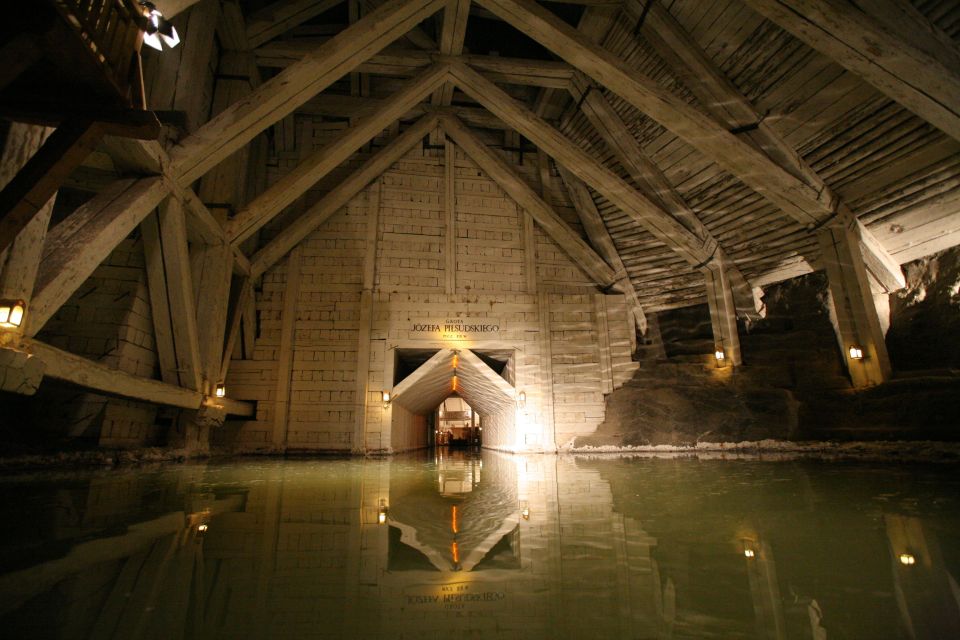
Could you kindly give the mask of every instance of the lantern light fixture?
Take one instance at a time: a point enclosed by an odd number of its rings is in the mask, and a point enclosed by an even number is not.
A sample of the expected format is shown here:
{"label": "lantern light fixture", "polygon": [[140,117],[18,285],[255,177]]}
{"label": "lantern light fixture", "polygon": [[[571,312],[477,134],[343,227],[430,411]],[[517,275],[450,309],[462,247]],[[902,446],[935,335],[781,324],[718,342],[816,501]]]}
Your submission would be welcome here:
{"label": "lantern light fixture", "polygon": [[521,390],[517,396],[517,403],[519,408],[521,409],[525,408],[526,402],[526,392]]}
{"label": "lantern light fixture", "polygon": [[857,360],[863,360],[863,352],[861,347],[857,345],[851,345],[848,352],[850,359]]}
{"label": "lantern light fixture", "polygon": [[215,387],[215,396],[218,398],[224,398],[226,395],[226,391],[224,383],[217,383]]}
{"label": "lantern light fixture", "polygon": [[898,558],[900,563],[905,566],[910,566],[915,564],[916,560],[912,554],[908,553],[901,553]]}
{"label": "lantern light fixture", "polygon": [[755,557],[755,551],[748,547],[744,549],[744,555],[747,559],[751,559]]}
{"label": "lantern light fixture", "polygon": [[379,500],[378,515],[378,524],[385,524],[387,519],[388,509],[386,499],[382,498]]}
{"label": "lantern light fixture", "polygon": [[389,391],[383,390],[381,393],[381,397],[383,402],[385,405],[391,402],[391,395]]}
{"label": "lantern light fixture", "polygon": [[11,328],[17,328],[21,326],[25,315],[25,302],[21,300],[0,300],[0,327]]}
{"label": "lantern light fixture", "polygon": [[717,348],[714,354],[716,359],[718,363],[722,364],[725,360],[725,354],[722,348]]}

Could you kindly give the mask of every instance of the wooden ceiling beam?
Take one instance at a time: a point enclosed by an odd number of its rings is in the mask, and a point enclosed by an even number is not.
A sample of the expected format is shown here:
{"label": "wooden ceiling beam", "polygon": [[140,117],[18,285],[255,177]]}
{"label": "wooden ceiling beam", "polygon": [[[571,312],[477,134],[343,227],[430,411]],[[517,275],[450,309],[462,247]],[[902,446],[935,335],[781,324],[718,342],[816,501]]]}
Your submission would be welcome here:
{"label": "wooden ceiling beam", "polygon": [[391,0],[352,25],[216,116],[171,150],[172,171],[181,185],[190,184],[265,129],[301,105],[441,8],[446,0]]}
{"label": "wooden ceiling beam", "polygon": [[[561,165],[558,164],[560,175],[588,238],[589,242],[613,269],[618,278],[617,283],[621,291],[626,297],[633,325],[645,334],[646,318],[635,288],[612,238],[595,203],[587,185]],[[637,340],[634,332],[631,343]]]}
{"label": "wooden ceiling beam", "polygon": [[[587,84],[585,90],[582,83],[575,82],[574,99],[581,105],[581,110],[620,163],[627,171],[645,197],[658,205],[665,215],[670,215],[687,229],[698,242],[717,247],[713,258],[726,265],[725,272],[732,286],[737,310],[741,315],[756,316],[751,287],[737,266],[728,258],[716,239],[656,165],[646,154],[608,100],[599,90],[592,90],[592,84]],[[583,82],[590,82],[584,78]]]}
{"label": "wooden ceiling beam", "polygon": [[246,36],[252,48],[256,47],[315,17],[340,4],[344,0],[277,0],[277,1],[251,14],[247,19]]}
{"label": "wooden ceiling beam", "polygon": [[[498,82],[563,89],[568,87],[575,70],[565,62],[466,54],[451,57],[455,60],[461,60],[487,73]],[[388,47],[358,66],[356,70],[362,73],[401,77],[410,77],[432,63],[447,61],[448,57],[438,53],[395,47]],[[304,58],[321,40],[312,38],[286,42],[273,42],[258,48],[255,53],[259,67],[284,68]]]}
{"label": "wooden ceiling beam", "polygon": [[47,321],[92,274],[122,240],[126,238],[169,192],[169,187],[160,176],[147,178],[119,180],[79,208],[68,218],[51,229],[48,234],[27,321],[26,336],[36,335]]}
{"label": "wooden ceiling beam", "polygon": [[251,264],[251,277],[257,277],[268,269],[291,250],[317,228],[344,206],[357,194],[417,144],[437,126],[440,117],[436,115],[426,115],[404,132],[352,174],[340,183],[319,201],[288,225],[272,240],[254,255]]}
{"label": "wooden ceiling beam", "polygon": [[[43,375],[106,393],[157,404],[197,410],[208,400],[198,391],[183,388],[155,380],[139,377],[57,348],[37,340],[23,338],[23,345],[34,355],[40,358],[46,367]],[[255,414],[253,403],[234,400],[218,399],[217,404],[222,405],[228,414],[249,417]]]}
{"label": "wooden ceiling beam", "polygon": [[443,130],[501,188],[522,208],[531,214],[533,219],[590,279],[603,289],[617,283],[617,274],[597,253],[570,228],[548,203],[543,200],[509,165],[454,116],[446,114],[442,121]]}
{"label": "wooden ceiling beam", "polygon": [[[740,136],[762,151],[775,163],[821,193],[827,201],[834,202],[837,216],[843,224],[857,225],[861,238],[860,243],[870,274],[889,291],[898,290],[906,285],[902,270],[897,262],[824,181],[805,161],[796,150],[763,121],[762,117],[751,103],[707,56],[698,45],[664,7],[655,2],[647,13],[640,32],[643,36],[712,115],[732,130],[747,129]],[[638,0],[627,0],[625,12],[637,21],[645,8]],[[827,221],[833,214],[821,218]],[[802,224],[804,219],[796,219]]]}
{"label": "wooden ceiling beam", "polygon": [[861,77],[880,91],[956,140],[960,140],[960,52],[955,45],[927,20],[905,2],[882,1],[865,3],[861,9],[855,3],[820,0],[744,0],[747,5],[803,42]]}
{"label": "wooden ceiling beam", "polygon": [[690,263],[699,267],[705,265],[715,257],[717,246],[715,242],[707,243],[697,238],[686,228],[593,157],[537,116],[525,106],[511,98],[493,83],[465,65],[453,64],[450,69],[459,87],[493,113],[550,155],[560,164],[600,193]]}
{"label": "wooden ceiling beam", "polygon": [[737,137],[714,119],[698,110],[649,78],[643,77],[616,56],[590,41],[558,17],[531,0],[476,0],[480,4],[501,16],[515,27],[566,61],[619,95],[668,129],[786,212],[813,225],[834,213],[834,203],[823,199],[820,193],[770,160],[764,153]]}
{"label": "wooden ceiling beam", "polygon": [[[301,108],[298,113],[338,118],[365,117],[370,110],[378,107],[387,99],[328,94],[323,94],[313,99]],[[422,103],[416,105],[399,118],[408,121],[417,119],[427,112],[443,112],[452,113],[472,127],[499,130],[510,128],[506,124],[482,107],[465,107],[461,106],[437,107]]]}
{"label": "wooden ceiling beam", "polygon": [[309,156],[264,192],[240,210],[227,225],[227,235],[231,243],[236,246],[251,236],[302,195],[310,188],[354,153],[445,83],[448,76],[447,65],[438,64],[431,67],[407,83],[405,87],[390,98],[381,102],[375,112],[363,117],[353,126],[345,130],[335,139]]}

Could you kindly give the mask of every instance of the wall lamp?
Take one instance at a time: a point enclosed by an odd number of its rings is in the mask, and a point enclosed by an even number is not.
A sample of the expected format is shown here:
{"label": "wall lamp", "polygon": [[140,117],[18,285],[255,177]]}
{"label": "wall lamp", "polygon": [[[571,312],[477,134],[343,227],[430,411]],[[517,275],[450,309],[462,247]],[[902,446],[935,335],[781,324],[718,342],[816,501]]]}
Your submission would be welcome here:
{"label": "wall lamp", "polygon": [[224,398],[226,395],[226,389],[224,383],[217,383],[215,387],[215,396],[218,398]]}
{"label": "wall lamp", "polygon": [[851,345],[848,351],[850,359],[857,360],[863,360],[863,352],[861,347],[857,345]]}
{"label": "wall lamp", "polygon": [[25,302],[21,300],[0,300],[0,326],[7,328],[17,328],[21,326],[25,315]]}
{"label": "wall lamp", "polygon": [[525,391],[520,391],[517,396],[517,403],[519,408],[524,409],[526,405],[526,395]]}
{"label": "wall lamp", "polygon": [[714,354],[718,364],[723,364],[725,360],[725,353],[722,348],[717,348]]}

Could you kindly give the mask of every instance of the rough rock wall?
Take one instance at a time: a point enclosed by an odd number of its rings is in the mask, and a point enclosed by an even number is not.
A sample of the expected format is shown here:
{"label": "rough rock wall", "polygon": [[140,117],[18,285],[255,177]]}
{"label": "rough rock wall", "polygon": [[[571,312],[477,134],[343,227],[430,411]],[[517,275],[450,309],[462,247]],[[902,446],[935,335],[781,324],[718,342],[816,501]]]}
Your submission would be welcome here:
{"label": "rough rock wall", "polygon": [[[827,282],[820,272],[769,287],[764,298],[768,317],[741,333],[745,365],[734,370],[717,368],[711,355],[712,341],[703,329],[710,325],[706,306],[661,314],[659,322],[668,359],[645,358],[631,382],[608,397],[606,419],[594,436],[578,438],[575,447],[602,446],[690,445],[699,442],[738,442],[768,439],[791,440],[830,439],[839,440],[918,439],[957,440],[960,412],[955,399],[960,396],[960,379],[946,370],[955,367],[960,350],[957,307],[958,251],[952,251],[907,265],[908,290],[892,297],[891,329],[888,335],[897,375],[892,381],[869,390],[853,391],[838,352],[827,309]],[[927,340],[940,342],[941,348],[917,345]]]}
{"label": "rough rock wall", "polygon": [[960,369],[960,269],[960,248],[954,248],[907,264],[904,268],[908,283],[906,288],[890,296],[892,323],[887,335],[888,350],[895,370],[942,369]]}

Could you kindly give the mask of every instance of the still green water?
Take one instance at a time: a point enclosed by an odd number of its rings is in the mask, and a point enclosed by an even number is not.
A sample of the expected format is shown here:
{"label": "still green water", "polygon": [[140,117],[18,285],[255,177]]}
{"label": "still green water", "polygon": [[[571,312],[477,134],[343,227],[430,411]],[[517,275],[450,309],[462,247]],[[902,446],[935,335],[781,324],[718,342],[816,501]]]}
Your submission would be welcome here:
{"label": "still green water", "polygon": [[390,459],[252,460],[103,471],[51,472],[0,478],[4,527],[0,548],[0,636],[10,638],[684,638],[960,638],[960,507],[960,476],[953,465],[884,465],[801,461],[719,460],[483,455],[444,451]]}

